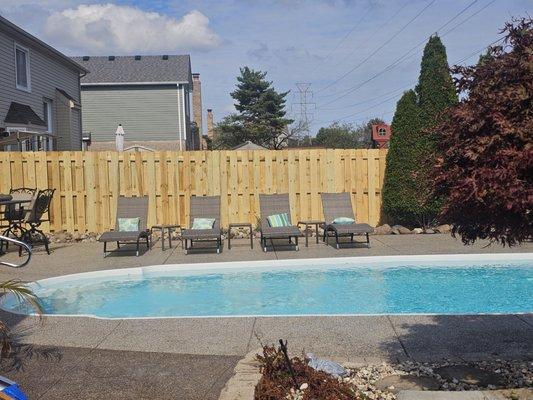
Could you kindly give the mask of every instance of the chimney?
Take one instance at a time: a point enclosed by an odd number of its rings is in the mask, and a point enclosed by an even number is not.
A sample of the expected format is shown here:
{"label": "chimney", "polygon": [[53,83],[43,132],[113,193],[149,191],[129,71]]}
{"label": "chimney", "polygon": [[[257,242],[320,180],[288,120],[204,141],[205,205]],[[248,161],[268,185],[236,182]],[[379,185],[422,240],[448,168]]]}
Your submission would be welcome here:
{"label": "chimney", "polygon": [[200,73],[192,73],[193,85],[193,89],[192,87],[193,92],[192,97],[193,119],[196,124],[198,129],[199,137],[202,137],[203,133],[202,120],[202,103],[201,88]]}
{"label": "chimney", "polygon": [[214,126],[212,109],[207,109],[207,135],[212,141],[214,138]]}

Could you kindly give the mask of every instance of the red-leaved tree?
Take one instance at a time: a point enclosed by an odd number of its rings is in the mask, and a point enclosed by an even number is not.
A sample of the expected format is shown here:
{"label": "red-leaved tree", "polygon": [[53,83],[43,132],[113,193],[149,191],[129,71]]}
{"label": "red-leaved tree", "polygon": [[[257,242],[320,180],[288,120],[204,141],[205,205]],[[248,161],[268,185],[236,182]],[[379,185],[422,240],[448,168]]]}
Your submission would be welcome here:
{"label": "red-leaved tree", "polygon": [[445,200],[440,219],[453,225],[453,235],[459,234],[466,245],[478,239],[485,239],[511,246],[531,239],[533,214],[533,106],[532,102],[533,86],[533,31],[531,18],[524,18],[506,24],[501,33],[506,33],[503,44],[489,49],[476,66],[456,66],[452,68],[457,89],[463,98],[458,104],[447,109],[437,131],[440,132],[439,153],[434,170],[433,192]]}

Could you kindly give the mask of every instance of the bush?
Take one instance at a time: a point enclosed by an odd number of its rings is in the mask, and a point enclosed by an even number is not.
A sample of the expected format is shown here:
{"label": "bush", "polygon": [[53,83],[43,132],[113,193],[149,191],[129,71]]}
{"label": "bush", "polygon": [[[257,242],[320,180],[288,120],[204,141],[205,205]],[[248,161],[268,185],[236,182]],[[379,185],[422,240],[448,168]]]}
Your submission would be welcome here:
{"label": "bush", "polygon": [[452,234],[459,234],[466,245],[478,239],[487,239],[509,245],[513,245],[531,238],[533,222],[532,204],[533,200],[533,106],[532,102],[533,88],[533,38],[532,19],[528,18],[514,23],[508,23],[502,32],[506,32],[506,47],[498,46],[491,49],[476,66],[468,67],[456,66],[452,71],[459,76],[455,81],[459,89],[466,97],[448,111],[438,128],[442,138],[439,143],[439,151],[443,154],[435,162],[433,191],[446,200],[440,218],[453,224]]}

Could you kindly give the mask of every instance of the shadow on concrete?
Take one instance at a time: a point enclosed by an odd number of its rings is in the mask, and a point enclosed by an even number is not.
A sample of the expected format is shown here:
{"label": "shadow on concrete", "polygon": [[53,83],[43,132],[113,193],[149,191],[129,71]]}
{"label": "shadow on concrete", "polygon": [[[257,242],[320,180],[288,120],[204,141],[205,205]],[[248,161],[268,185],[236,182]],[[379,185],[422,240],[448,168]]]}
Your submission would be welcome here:
{"label": "shadow on concrete", "polygon": [[[407,356],[417,361],[425,362],[441,360],[445,358],[466,361],[474,361],[496,359],[533,360],[533,328],[527,321],[511,314],[507,315],[439,315],[435,316],[423,315],[389,316],[396,335]],[[394,344],[386,343],[382,345],[382,351],[393,355],[395,348]]]}
{"label": "shadow on concrete", "polygon": [[[53,361],[61,361],[62,355],[58,348],[54,346],[41,346],[35,347],[33,344],[25,343],[24,339],[31,331],[34,327],[19,328],[20,324],[30,317],[20,314],[16,314],[0,311],[0,320],[5,324],[8,329],[5,335],[1,335],[0,339],[5,350],[0,356],[0,368],[3,373],[24,370],[25,364],[30,361],[37,359]],[[44,320],[39,320],[38,324],[44,323]]]}

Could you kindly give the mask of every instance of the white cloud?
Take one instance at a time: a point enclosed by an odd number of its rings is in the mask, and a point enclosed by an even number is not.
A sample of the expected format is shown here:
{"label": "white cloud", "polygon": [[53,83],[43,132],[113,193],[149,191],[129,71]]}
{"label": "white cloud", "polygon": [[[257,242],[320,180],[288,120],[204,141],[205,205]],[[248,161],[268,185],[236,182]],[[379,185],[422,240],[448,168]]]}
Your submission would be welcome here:
{"label": "white cloud", "polygon": [[209,26],[209,20],[204,14],[195,10],[188,13],[178,20],[155,12],[147,12],[135,7],[106,4],[96,4],[94,5],[84,5],[52,13],[45,21],[44,34],[54,44],[67,48],[73,52],[117,54],[168,52],[191,50],[207,50],[218,46],[221,42],[220,38]]}

